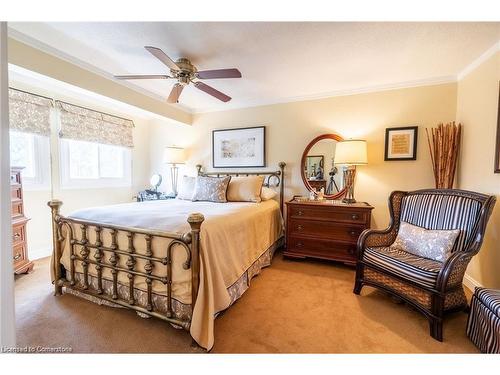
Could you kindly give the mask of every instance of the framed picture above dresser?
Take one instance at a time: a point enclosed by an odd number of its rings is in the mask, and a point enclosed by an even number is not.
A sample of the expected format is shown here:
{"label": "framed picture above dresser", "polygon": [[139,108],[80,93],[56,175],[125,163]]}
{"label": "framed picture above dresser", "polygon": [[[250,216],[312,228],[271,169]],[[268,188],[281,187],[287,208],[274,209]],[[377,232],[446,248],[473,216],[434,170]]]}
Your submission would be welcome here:
{"label": "framed picture above dresser", "polygon": [[24,208],[23,191],[21,171],[22,171],[23,167],[12,167],[10,176],[11,196],[12,220],[12,244],[14,271],[16,274],[27,273],[33,269],[33,262],[30,261],[28,256],[26,224],[30,220],[24,214]]}

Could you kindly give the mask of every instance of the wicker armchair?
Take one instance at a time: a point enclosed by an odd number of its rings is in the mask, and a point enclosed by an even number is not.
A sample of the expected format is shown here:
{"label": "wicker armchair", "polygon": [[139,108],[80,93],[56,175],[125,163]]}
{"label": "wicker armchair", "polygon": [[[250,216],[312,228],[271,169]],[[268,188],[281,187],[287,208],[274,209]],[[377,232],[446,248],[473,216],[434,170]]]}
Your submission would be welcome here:
{"label": "wicker armchair", "polygon": [[[442,326],[444,313],[463,309],[467,307],[467,302],[462,285],[462,281],[469,261],[480,249],[489,217],[496,201],[496,197],[462,190],[430,189],[410,192],[395,191],[389,197],[389,207],[391,218],[390,226],[384,230],[365,230],[358,239],[358,254],[354,292],[359,295],[363,286],[367,285],[381,289],[404,300],[426,315],[430,324],[430,335],[437,340],[442,341]],[[396,238],[401,220],[428,229],[461,229],[460,234],[455,243],[452,254],[444,263],[410,254],[391,246]]]}

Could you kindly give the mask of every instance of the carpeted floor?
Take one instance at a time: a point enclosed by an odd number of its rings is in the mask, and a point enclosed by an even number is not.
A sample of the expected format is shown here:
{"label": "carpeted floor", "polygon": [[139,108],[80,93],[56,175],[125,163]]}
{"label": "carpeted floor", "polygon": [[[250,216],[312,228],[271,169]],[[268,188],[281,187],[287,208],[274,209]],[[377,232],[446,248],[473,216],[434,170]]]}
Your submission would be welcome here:
{"label": "carpeted floor", "polygon": [[[273,259],[273,264],[252,281],[252,287],[230,308],[216,319],[214,353],[452,353],[478,352],[465,335],[466,313],[458,313],[448,316],[444,326],[444,343],[436,342],[428,335],[428,324],[424,316],[403,304],[396,304],[385,294],[368,287],[364,288],[361,297],[352,293],[354,274],[353,268],[333,263],[310,261],[289,261],[279,254]],[[157,319],[141,319],[132,311],[102,306],[68,295],[56,298],[49,280],[49,258],[36,261],[33,274],[16,276],[16,300],[17,342],[19,346],[73,347],[73,352],[107,352],[182,353],[205,352],[199,348],[192,348],[190,335],[182,330],[177,330]]]}

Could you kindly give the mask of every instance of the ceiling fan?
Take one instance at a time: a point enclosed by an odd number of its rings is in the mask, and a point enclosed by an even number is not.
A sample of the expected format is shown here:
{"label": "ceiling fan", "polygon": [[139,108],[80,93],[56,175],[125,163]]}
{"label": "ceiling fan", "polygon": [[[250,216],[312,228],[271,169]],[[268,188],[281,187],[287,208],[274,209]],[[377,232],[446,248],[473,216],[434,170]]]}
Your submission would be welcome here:
{"label": "ceiling fan", "polygon": [[180,58],[175,62],[166,54],[161,49],[150,46],[145,46],[144,48],[164,64],[170,69],[171,76],[165,74],[155,75],[119,75],[113,76],[117,79],[125,80],[142,79],[177,79],[177,83],[175,83],[167,99],[167,103],[178,103],[178,100],[185,86],[189,85],[189,83],[193,83],[196,88],[224,102],[230,101],[231,97],[200,81],[194,81],[197,79],[241,78],[242,76],[239,70],[235,68],[198,71],[196,67],[186,58]]}

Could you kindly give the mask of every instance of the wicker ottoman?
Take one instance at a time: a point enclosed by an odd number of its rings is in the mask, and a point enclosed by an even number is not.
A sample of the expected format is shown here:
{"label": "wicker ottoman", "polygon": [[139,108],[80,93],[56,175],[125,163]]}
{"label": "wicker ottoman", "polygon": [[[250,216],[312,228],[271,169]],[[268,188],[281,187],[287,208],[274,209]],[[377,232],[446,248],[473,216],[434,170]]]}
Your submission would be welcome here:
{"label": "wicker ottoman", "polygon": [[480,288],[476,288],[471,303],[471,308],[467,325],[467,335],[476,346],[484,353],[500,353],[500,290]]}

